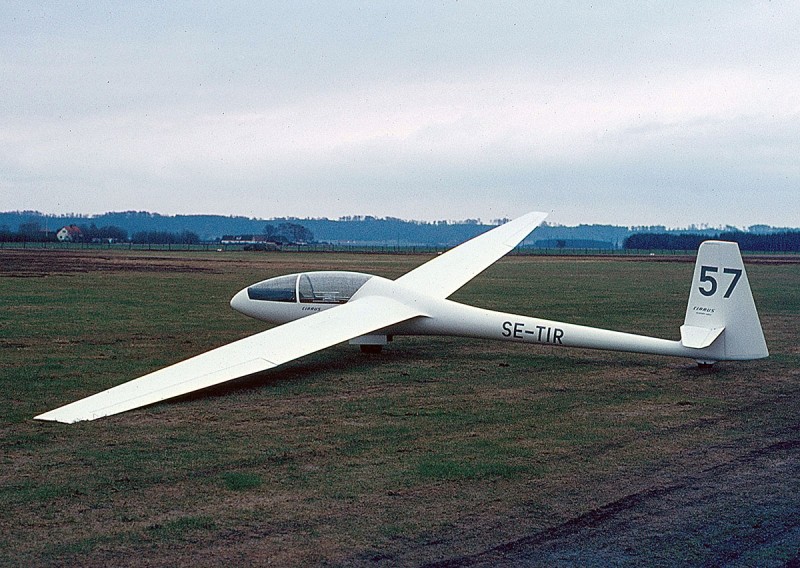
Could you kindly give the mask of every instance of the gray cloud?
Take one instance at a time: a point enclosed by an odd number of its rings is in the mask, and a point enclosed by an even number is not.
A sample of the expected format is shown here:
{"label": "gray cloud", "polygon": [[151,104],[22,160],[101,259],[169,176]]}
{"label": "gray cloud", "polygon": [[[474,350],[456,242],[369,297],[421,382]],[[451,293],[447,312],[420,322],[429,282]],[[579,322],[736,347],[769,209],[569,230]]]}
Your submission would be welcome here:
{"label": "gray cloud", "polygon": [[335,216],[357,213],[418,218],[496,218],[538,208],[553,212],[553,222],[772,224],[799,226],[800,69],[796,66],[799,10],[794,4],[664,3],[611,3],[598,8],[576,3],[310,3],[299,6],[285,3],[144,3],[104,3],[74,7],[52,4],[0,6],[0,101],[0,209],[97,212],[124,209],[255,215]]}

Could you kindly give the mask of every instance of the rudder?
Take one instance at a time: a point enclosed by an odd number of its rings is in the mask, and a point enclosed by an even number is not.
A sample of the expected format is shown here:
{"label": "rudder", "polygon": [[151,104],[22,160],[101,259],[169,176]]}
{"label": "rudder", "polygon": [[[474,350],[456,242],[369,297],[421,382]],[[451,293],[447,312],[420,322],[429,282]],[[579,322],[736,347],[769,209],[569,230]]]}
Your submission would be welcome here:
{"label": "rudder", "polygon": [[716,360],[747,360],[768,357],[768,351],[739,248],[736,242],[704,241],[699,247],[684,324],[681,328],[681,342],[684,346],[698,349],[698,361],[712,362]]}

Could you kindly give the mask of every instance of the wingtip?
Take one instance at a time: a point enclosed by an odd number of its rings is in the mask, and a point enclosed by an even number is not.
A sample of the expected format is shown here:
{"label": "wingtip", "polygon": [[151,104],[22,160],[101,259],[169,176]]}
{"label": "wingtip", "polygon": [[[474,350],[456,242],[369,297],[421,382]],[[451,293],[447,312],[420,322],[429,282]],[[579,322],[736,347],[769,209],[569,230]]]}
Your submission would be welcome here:
{"label": "wingtip", "polygon": [[58,422],[68,424],[74,422],[63,418],[59,418],[59,417],[52,414],[52,412],[47,412],[49,413],[44,413],[34,417],[34,420],[53,422]]}
{"label": "wingtip", "polygon": [[532,218],[538,219],[538,223],[542,222],[547,218],[549,214],[545,212],[537,211],[533,211],[526,215]]}
{"label": "wingtip", "polygon": [[34,417],[34,420],[56,422],[66,424],[70,424],[82,421],[92,420],[98,417],[87,418],[81,416],[67,415],[63,412],[60,412],[61,408],[59,408],[41,414]]}
{"label": "wingtip", "polygon": [[506,245],[512,248],[516,246],[522,241],[537,227],[542,223],[547,216],[546,213],[534,211],[513,220],[509,223],[508,230],[514,230],[514,232],[508,234],[508,238],[504,241]]}

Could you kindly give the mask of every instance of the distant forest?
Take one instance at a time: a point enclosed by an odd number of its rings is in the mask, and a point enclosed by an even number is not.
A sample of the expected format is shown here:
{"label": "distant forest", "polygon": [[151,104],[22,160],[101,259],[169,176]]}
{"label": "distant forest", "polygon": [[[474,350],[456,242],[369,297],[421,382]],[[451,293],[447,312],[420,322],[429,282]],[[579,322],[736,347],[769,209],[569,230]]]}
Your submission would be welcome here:
{"label": "distant forest", "polygon": [[[54,239],[54,234],[64,226],[75,225],[82,229],[84,241],[105,240],[162,243],[190,243],[219,241],[223,236],[240,235],[265,235],[279,242],[302,241],[337,244],[407,246],[452,246],[475,236],[504,221],[500,219],[488,222],[472,219],[461,221],[409,221],[391,217],[349,216],[333,220],[325,218],[308,219],[290,218],[261,219],[238,216],[204,215],[166,215],[139,211],[113,212],[97,215],[66,214],[62,215],[47,215],[34,211],[0,212],[0,240],[29,240]],[[522,246],[555,249],[611,249],[632,248],[645,249],[696,248],[697,239],[719,238],[720,234],[757,237],[769,233],[789,235],[793,232],[756,224],[743,232],[734,227],[669,229],[663,226],[624,227],[611,225],[581,225],[569,227],[544,223],[527,238]],[[657,240],[636,240],[642,236],[669,235],[679,240],[669,243]],[[758,250],[799,250],[795,248],[765,249]]]}
{"label": "distant forest", "polygon": [[[783,231],[765,234],[757,234],[737,231],[735,232],[722,232],[713,238],[720,240],[737,242],[741,250],[748,251],[773,252],[800,252],[800,231]],[[673,234],[661,233],[647,234],[641,233],[632,235],[625,239],[624,249],[661,250],[696,250],[702,241],[709,239],[707,235],[693,234]]]}

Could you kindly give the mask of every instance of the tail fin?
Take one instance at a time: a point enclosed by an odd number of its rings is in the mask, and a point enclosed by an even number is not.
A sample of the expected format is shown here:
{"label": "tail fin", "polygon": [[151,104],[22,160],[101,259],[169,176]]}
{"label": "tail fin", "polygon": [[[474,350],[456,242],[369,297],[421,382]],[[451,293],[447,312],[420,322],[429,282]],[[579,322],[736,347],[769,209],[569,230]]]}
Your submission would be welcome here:
{"label": "tail fin", "polygon": [[738,245],[734,242],[714,241],[705,241],[699,247],[684,324],[681,328],[681,343],[686,347],[698,349],[698,361],[711,362],[718,360],[746,360],[767,357],[768,352],[765,340]]}

